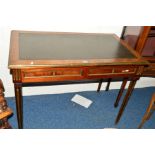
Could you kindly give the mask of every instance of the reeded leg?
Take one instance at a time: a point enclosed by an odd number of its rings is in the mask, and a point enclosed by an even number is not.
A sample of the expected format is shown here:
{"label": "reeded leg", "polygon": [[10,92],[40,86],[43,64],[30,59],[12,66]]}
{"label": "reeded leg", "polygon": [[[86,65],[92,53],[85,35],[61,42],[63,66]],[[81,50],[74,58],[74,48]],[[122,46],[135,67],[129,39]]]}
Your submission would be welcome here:
{"label": "reeded leg", "polygon": [[15,83],[14,86],[15,92],[16,106],[17,116],[18,124],[18,128],[21,129],[23,128],[23,106],[22,91],[22,84],[20,83]]}
{"label": "reeded leg", "polygon": [[155,95],[154,93],[151,99],[148,107],[145,113],[139,126],[138,127],[139,129],[142,128],[143,125],[146,121],[147,120],[150,118],[153,112],[152,110],[154,110],[155,102],[154,104],[155,100]]}
{"label": "reeded leg", "polygon": [[105,91],[108,91],[110,86],[111,80],[113,79],[109,78],[108,81]]}
{"label": "reeded leg", "polygon": [[115,107],[117,107],[119,102],[122,95],[127,82],[127,79],[124,79],[119,92],[115,103],[114,106]]}
{"label": "reeded leg", "polygon": [[137,80],[134,80],[130,82],[127,92],[124,98],[123,102],[121,106],[118,114],[116,118],[115,123],[116,125],[118,123],[124,111],[130,97],[134,89],[134,87],[136,83]]}
{"label": "reeded leg", "polygon": [[103,80],[101,79],[99,82],[99,83],[98,87],[97,92],[100,92],[100,90],[102,83]]}

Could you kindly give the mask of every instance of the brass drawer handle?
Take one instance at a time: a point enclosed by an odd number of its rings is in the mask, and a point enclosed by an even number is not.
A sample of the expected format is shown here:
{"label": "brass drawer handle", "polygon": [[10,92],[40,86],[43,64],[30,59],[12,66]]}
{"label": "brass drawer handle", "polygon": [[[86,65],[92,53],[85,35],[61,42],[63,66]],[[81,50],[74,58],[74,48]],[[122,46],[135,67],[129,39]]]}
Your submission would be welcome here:
{"label": "brass drawer handle", "polygon": [[122,70],[123,73],[125,73],[129,72],[129,69],[125,69],[127,70]]}

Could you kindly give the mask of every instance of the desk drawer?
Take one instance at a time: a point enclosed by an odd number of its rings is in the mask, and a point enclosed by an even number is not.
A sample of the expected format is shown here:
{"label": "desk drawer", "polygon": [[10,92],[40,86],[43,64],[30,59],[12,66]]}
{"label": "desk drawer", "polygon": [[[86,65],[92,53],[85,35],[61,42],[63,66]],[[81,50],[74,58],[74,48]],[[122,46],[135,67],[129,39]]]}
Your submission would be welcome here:
{"label": "desk drawer", "polygon": [[70,80],[82,77],[83,72],[82,68],[48,68],[46,69],[26,69],[22,70],[22,78],[23,82],[32,82],[30,81],[34,82],[35,80],[35,82],[50,81],[57,81],[66,80]]}
{"label": "desk drawer", "polygon": [[126,66],[127,67],[113,66],[109,67],[105,66],[106,67],[98,67],[90,68],[88,72],[88,76],[98,76],[107,75],[111,75],[115,74],[113,75],[122,74],[135,74],[136,72],[136,67],[132,67]]}
{"label": "desk drawer", "polygon": [[94,68],[90,68],[88,71],[88,75],[91,76],[101,75],[110,74],[113,72],[113,68],[108,68],[110,67],[106,68],[108,67],[92,67]]}
{"label": "desk drawer", "polygon": [[122,67],[120,68],[114,68],[114,73],[128,74],[135,73],[135,68],[132,68]]}

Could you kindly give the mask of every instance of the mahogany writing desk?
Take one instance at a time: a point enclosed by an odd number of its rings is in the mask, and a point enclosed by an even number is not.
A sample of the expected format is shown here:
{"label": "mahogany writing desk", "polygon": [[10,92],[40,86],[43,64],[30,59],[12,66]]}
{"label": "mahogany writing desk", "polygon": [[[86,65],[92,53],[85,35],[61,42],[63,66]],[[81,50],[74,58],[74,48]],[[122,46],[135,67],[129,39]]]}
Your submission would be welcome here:
{"label": "mahogany writing desk", "polygon": [[121,106],[117,117],[115,123],[119,123],[118,122],[127,104],[129,98],[133,90],[137,80],[139,79],[147,62],[140,59],[139,55],[131,49],[122,41],[114,34],[106,34],[84,33],[44,32],[20,31],[12,31],[11,36],[10,48],[9,63],[9,68],[13,77],[14,86],[15,90],[16,104],[18,123],[19,128],[23,128],[23,121],[22,98],[22,86],[32,86],[40,84],[44,85],[49,84],[60,84],[65,83],[69,84],[71,83],[92,82],[110,78],[113,79],[122,79],[123,82],[117,98],[115,104],[117,106],[125,86],[126,83],[129,79],[130,83],[128,89]]}

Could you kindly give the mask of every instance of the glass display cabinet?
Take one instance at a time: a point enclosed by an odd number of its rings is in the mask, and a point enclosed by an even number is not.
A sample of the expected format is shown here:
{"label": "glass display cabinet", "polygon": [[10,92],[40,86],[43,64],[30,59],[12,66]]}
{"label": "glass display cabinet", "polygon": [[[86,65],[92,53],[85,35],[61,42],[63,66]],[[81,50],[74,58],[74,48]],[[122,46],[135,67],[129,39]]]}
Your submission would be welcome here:
{"label": "glass display cabinet", "polygon": [[148,68],[146,68],[143,74],[143,76],[147,76],[154,77],[155,75],[155,26],[124,26],[122,33],[121,38],[122,39],[127,43],[142,56],[142,58],[150,62],[150,64]]}

